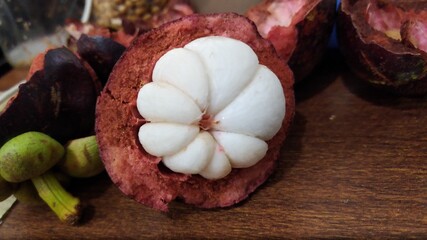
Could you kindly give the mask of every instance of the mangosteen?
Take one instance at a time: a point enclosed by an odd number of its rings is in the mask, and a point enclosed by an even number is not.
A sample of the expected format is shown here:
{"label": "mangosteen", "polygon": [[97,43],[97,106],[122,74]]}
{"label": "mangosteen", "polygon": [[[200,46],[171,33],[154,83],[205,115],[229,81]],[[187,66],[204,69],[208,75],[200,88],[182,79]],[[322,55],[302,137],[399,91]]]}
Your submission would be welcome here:
{"label": "mangosteen", "polygon": [[339,14],[337,24],[338,39],[340,48],[349,66],[358,77],[372,85],[399,95],[414,96],[425,95],[427,91],[427,46],[426,42],[427,16],[427,1],[400,1],[366,0],[353,1],[349,0],[343,0],[339,9]]}
{"label": "mangosteen", "polygon": [[309,75],[322,58],[327,47],[334,23],[336,14],[336,1],[332,0],[264,0],[248,10],[246,14],[257,26],[258,30],[262,36],[272,42],[275,48],[284,61],[288,63],[294,74],[297,82],[303,79]]}
{"label": "mangosteen", "polygon": [[229,13],[222,14],[192,15],[163,25],[136,38],[116,64],[98,101],[96,109],[96,134],[102,160],[112,180],[124,194],[147,206],[163,211],[168,211],[168,204],[175,199],[203,208],[211,208],[231,206],[243,200],[266,180],[274,170],[282,144],[285,138],[295,111],[293,88],[293,73],[277,54],[270,42],[262,38],[251,21],[240,15]]}

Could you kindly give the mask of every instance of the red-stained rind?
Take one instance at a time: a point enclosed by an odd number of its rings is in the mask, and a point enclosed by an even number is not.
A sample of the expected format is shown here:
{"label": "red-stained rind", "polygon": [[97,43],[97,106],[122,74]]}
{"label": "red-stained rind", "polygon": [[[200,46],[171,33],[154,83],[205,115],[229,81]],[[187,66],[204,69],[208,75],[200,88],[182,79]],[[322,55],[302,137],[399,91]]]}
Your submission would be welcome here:
{"label": "red-stained rind", "polygon": [[[339,10],[337,25],[337,32],[340,49],[351,69],[362,79],[376,86],[401,95],[423,95],[427,93],[427,60],[426,55],[419,50],[407,45],[387,37],[384,33],[375,30],[369,26],[366,20],[366,7],[369,1],[365,0],[361,0],[354,3],[348,0],[343,0]],[[399,3],[399,7],[406,9],[413,7],[427,6],[427,2],[419,1],[412,1],[414,2]],[[387,3],[394,3],[394,1],[390,1]]]}
{"label": "red-stained rind", "polygon": [[104,85],[106,82],[114,65],[120,57],[124,51],[125,47],[112,39],[100,36],[89,36],[83,33],[77,42],[77,51],[80,56],[87,61],[94,70],[102,84]]}
{"label": "red-stained rind", "polygon": [[[124,54],[115,66],[105,88],[98,100],[96,112],[96,133],[102,159],[112,180],[120,189],[123,193],[148,206],[164,211],[168,210],[167,204],[177,198],[181,199],[185,202],[204,208],[209,208],[230,206],[244,199],[266,180],[273,171],[283,142],[295,111],[293,88],[293,76],[290,70],[277,55],[271,44],[260,36],[252,22],[237,14],[193,15],[164,25],[138,37]],[[159,165],[160,159],[147,154],[142,148],[137,137],[137,131],[143,123],[136,109],[136,99],[139,89],[146,83],[150,82],[153,68],[156,61],[164,54],[171,49],[181,47],[193,40],[198,38],[213,35],[231,37],[242,41],[251,46],[258,56],[260,63],[270,68],[280,78],[286,97],[286,114],[282,127],[276,136],[268,142],[269,148],[267,154],[259,163],[252,167],[243,169],[235,170],[224,179],[213,181],[207,180],[197,175],[190,176],[179,174],[166,170],[164,166]]]}

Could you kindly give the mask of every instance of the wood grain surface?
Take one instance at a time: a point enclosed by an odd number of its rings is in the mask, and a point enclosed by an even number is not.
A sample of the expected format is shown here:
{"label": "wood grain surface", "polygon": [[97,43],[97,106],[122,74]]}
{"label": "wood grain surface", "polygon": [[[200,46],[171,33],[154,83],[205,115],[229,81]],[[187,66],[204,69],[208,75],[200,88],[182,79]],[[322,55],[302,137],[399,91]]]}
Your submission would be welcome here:
{"label": "wood grain surface", "polygon": [[1,76],[0,81],[0,91],[4,91],[8,89],[17,83],[25,78],[28,71],[28,68],[18,68],[20,69],[15,69],[11,71],[6,72],[5,74]]}
{"label": "wood grain surface", "polygon": [[[374,238],[378,239],[405,238],[427,239],[427,98],[401,98],[379,92],[360,82],[348,70],[339,54],[332,51],[326,57],[314,74],[296,87],[297,99],[297,111],[293,126],[283,148],[280,162],[277,169],[268,181],[245,201],[237,206],[225,209],[202,210],[175,201],[167,214],[151,210],[123,196],[111,182],[105,173],[95,178],[75,181],[69,190],[86,203],[83,222],[78,226],[73,227],[62,224],[46,206],[16,205],[0,228],[0,239],[166,239],[213,238],[217,239],[244,238],[255,239],[288,238]],[[5,75],[0,83],[14,81],[9,75]]]}

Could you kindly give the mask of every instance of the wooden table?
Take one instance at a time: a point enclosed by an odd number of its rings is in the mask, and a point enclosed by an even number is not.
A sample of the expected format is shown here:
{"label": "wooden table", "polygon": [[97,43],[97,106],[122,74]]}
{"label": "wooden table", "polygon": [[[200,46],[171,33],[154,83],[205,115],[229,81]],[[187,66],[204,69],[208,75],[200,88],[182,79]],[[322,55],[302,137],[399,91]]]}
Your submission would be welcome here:
{"label": "wooden table", "polygon": [[[67,226],[59,222],[46,206],[28,206],[21,204],[16,205],[0,229],[0,239],[20,238],[37,239],[55,238],[59,239],[76,238],[81,239],[132,238],[136,239],[155,238],[215,238],[219,239],[244,238],[410,238],[427,239],[427,98],[400,98],[378,92],[361,83],[352,75],[336,52],[331,52],[313,76],[297,86],[297,109],[293,127],[284,145],[279,166],[272,177],[243,203],[229,209],[201,210],[178,202],[172,203],[170,213],[164,214],[145,207],[123,196],[104,173],[92,179],[76,181],[70,190],[87,204],[82,225],[75,227]],[[0,79],[0,83],[18,81],[10,74]]]}

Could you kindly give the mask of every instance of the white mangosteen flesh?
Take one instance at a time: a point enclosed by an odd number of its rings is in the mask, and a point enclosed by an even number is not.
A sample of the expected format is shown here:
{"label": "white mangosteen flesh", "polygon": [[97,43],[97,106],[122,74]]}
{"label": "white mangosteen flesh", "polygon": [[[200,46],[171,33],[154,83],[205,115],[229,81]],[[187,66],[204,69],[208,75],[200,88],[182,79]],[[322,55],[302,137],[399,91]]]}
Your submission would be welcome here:
{"label": "white mangosteen flesh", "polygon": [[253,166],[266,155],[268,148],[267,141],[275,136],[280,129],[285,115],[285,97],[279,78],[269,69],[259,63],[257,55],[248,45],[238,40],[217,36],[210,36],[194,40],[183,47],[170,50],[157,61],[153,70],[152,81],[142,86],[137,96],[137,107],[140,114],[147,122],[140,127],[138,135],[139,141],[146,152],[161,159],[166,167],[175,172],[186,174],[198,174],[207,179],[219,179],[228,175],[233,168],[245,168]]}

